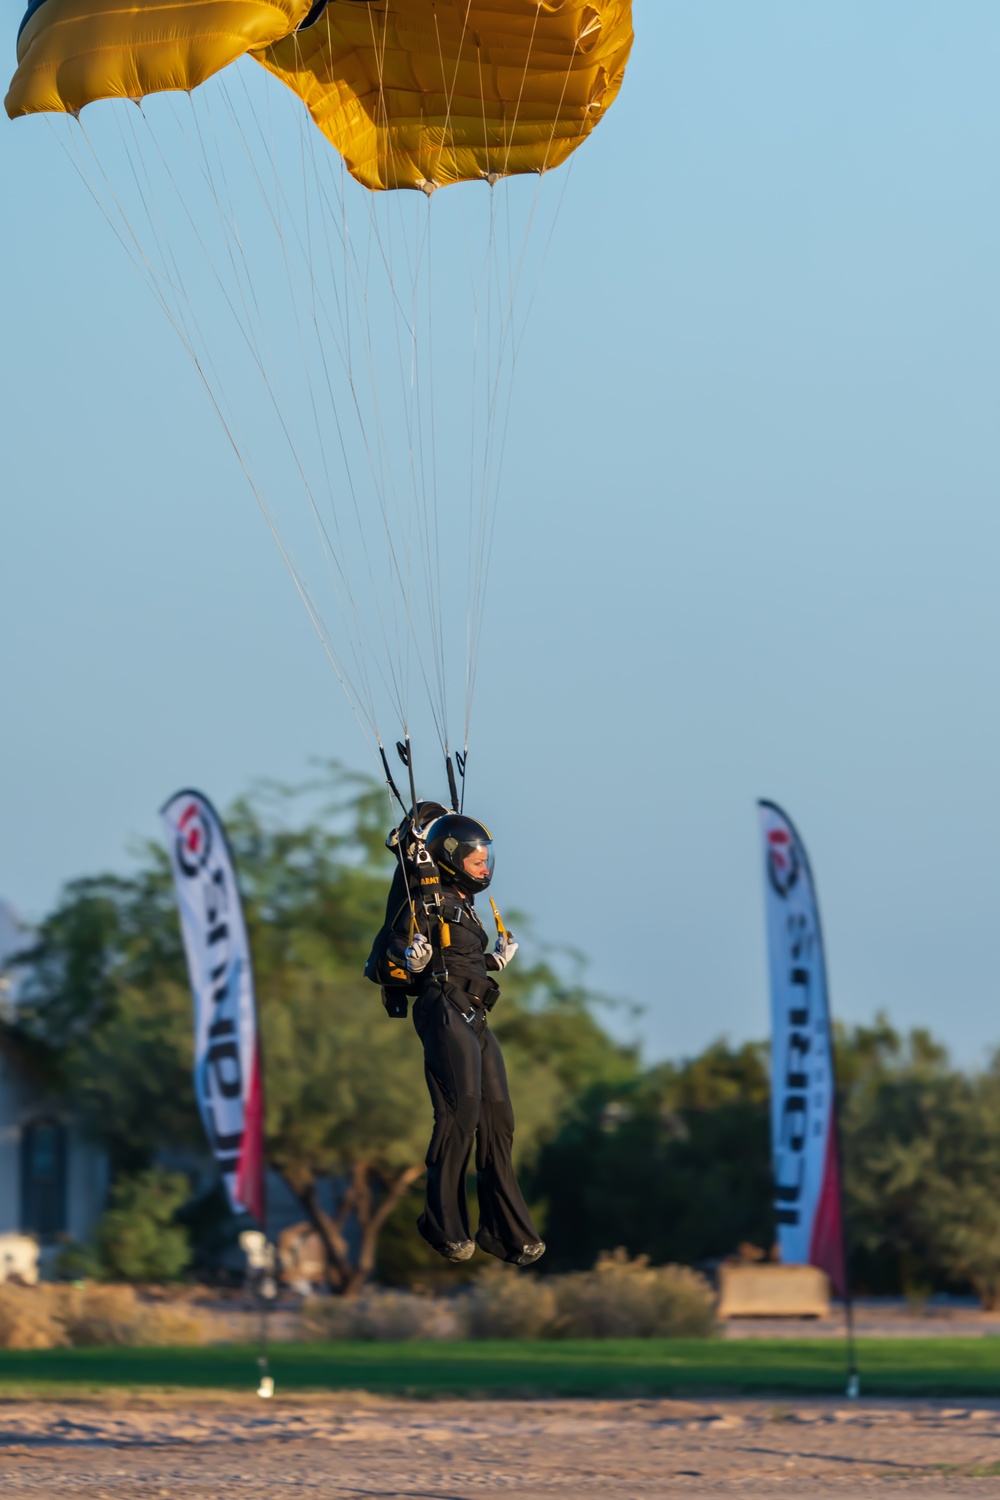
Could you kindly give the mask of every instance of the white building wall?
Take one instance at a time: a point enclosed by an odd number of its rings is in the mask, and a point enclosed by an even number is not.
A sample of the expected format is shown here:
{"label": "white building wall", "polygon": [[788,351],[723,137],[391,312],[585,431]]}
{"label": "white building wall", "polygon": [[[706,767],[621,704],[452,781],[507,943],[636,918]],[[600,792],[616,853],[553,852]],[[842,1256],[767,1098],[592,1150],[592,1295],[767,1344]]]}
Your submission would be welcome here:
{"label": "white building wall", "polygon": [[[23,1232],[27,1227],[22,1221],[22,1131],[33,1121],[43,1119],[58,1120],[66,1127],[65,1185],[66,1191],[66,1232],[78,1241],[88,1239],[107,1202],[108,1164],[105,1150],[85,1137],[65,1108],[20,1071],[12,1057],[0,1051],[0,1232]],[[29,942],[30,934],[7,903],[0,902],[0,1016],[9,1021],[16,1017],[17,974],[9,966],[9,958]]]}
{"label": "white building wall", "polygon": [[29,1098],[9,1059],[0,1053],[0,1233],[21,1232],[21,1130],[23,1117],[29,1106]]}
{"label": "white building wall", "polygon": [[109,1186],[109,1165],[106,1151],[100,1145],[85,1137],[76,1127],[70,1126],[67,1144],[67,1232],[75,1240],[81,1242],[89,1239],[106,1206]]}

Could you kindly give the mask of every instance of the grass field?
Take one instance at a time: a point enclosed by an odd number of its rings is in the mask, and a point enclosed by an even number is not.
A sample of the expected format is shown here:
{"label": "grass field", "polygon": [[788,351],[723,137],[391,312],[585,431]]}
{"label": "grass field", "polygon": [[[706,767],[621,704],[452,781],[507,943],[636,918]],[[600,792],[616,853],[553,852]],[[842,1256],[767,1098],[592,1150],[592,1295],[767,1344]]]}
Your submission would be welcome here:
{"label": "grass field", "polygon": [[[271,1368],[280,1393],[351,1389],[412,1396],[610,1396],[742,1394],[844,1394],[845,1360],[843,1345],[829,1340],[605,1340],[525,1342],[282,1344],[272,1349]],[[0,1352],[0,1398],[88,1395],[111,1389],[229,1391],[254,1387],[257,1350],[248,1346],[161,1349],[88,1349]],[[1000,1396],[1000,1338],[861,1339],[858,1351],[863,1395]]]}

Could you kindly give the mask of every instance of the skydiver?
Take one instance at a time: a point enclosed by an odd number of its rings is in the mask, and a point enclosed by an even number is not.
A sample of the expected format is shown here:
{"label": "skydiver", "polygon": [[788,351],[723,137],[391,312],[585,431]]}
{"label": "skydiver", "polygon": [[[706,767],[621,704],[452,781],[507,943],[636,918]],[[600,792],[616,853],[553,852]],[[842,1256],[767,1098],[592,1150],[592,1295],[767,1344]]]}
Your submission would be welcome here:
{"label": "skydiver", "polygon": [[[487,890],[493,873],[493,847],[489,831],[478,821],[454,812],[438,817],[427,830],[425,847],[441,876],[441,900],[427,934],[406,924],[391,940],[416,992],[413,1020],[424,1049],[425,1075],[434,1111],[434,1126],[426,1157],[426,1205],[416,1224],[420,1234],[445,1260],[467,1261],[478,1247],[504,1261],[523,1266],[535,1261],[546,1251],[516,1181],[512,1161],[514,1118],[502,1053],[486,1019],[501,990],[492,976],[505,968],[519,947],[511,933],[501,930],[493,948],[474,907],[475,896]],[[474,1139],[480,1226],[473,1241],[469,1221],[466,1176]]]}

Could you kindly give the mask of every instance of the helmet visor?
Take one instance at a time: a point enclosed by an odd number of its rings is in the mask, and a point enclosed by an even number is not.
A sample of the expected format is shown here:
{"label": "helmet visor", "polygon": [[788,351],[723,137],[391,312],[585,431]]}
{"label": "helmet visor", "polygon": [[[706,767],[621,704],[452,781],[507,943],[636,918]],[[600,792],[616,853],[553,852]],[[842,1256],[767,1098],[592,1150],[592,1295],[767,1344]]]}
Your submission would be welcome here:
{"label": "helmet visor", "polygon": [[487,883],[492,879],[494,867],[494,852],[492,842],[487,839],[477,843],[467,843],[463,841],[451,857],[462,872],[473,881]]}

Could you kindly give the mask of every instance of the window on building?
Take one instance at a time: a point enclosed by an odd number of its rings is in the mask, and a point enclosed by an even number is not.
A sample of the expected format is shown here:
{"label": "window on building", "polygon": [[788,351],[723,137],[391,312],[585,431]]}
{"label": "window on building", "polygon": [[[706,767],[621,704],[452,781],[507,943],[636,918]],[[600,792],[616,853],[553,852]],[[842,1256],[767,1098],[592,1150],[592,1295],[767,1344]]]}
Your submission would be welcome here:
{"label": "window on building", "polygon": [[66,1197],[66,1129],[60,1122],[50,1119],[37,1119],[23,1128],[21,1140],[21,1231],[36,1234],[42,1241],[51,1240],[67,1229]]}

